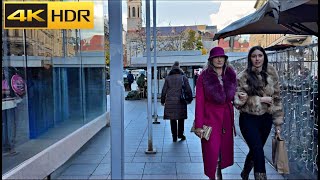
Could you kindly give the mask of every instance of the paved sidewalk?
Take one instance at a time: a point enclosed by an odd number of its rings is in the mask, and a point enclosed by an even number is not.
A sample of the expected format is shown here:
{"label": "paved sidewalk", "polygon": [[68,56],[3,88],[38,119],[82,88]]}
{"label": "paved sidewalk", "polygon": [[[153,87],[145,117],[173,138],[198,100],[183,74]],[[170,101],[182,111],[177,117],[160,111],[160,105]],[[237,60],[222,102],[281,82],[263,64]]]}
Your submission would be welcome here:
{"label": "paved sidewalk", "polygon": [[[170,130],[170,122],[159,117],[160,124],[153,124],[153,145],[157,152],[156,154],[145,154],[148,142],[148,127],[146,109],[147,111],[147,100],[140,100],[136,101],[125,101],[124,105],[125,115],[125,156],[124,179],[209,179],[204,175],[200,140],[190,131],[194,116],[194,102],[188,106],[188,118],[185,124],[185,129],[186,141],[173,142]],[[66,163],[66,167],[57,178],[60,179],[111,179],[110,171],[111,173],[110,127],[104,128],[96,135],[72,158]],[[234,152],[235,156],[233,166],[227,168],[222,171],[224,179],[241,179],[240,175],[248,148],[242,138],[238,134],[235,138]],[[267,175],[268,179],[285,179],[279,174],[278,174],[270,164],[266,163]],[[163,116],[163,108],[158,101],[158,115]],[[249,179],[254,179],[252,172]]]}

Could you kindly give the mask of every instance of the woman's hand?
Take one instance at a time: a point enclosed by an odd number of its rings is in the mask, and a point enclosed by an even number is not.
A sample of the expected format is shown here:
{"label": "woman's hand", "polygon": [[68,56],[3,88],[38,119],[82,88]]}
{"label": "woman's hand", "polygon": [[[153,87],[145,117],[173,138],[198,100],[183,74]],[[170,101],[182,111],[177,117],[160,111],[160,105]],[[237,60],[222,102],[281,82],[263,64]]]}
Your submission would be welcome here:
{"label": "woman's hand", "polygon": [[238,96],[241,101],[245,101],[246,100],[248,96],[247,97],[247,93],[241,92],[240,93],[239,91]]}
{"label": "woman's hand", "polygon": [[200,128],[196,128],[195,130],[195,134],[201,139],[203,136],[203,129]]}
{"label": "woman's hand", "polygon": [[273,104],[273,100],[272,97],[266,96],[262,97],[261,96],[260,101],[261,103],[265,103],[271,105]]}
{"label": "woman's hand", "polygon": [[275,128],[275,134],[280,134],[281,132],[281,126],[280,125],[276,125]]}
{"label": "woman's hand", "polygon": [[234,105],[234,107],[238,110],[240,110],[240,106],[238,105]]}

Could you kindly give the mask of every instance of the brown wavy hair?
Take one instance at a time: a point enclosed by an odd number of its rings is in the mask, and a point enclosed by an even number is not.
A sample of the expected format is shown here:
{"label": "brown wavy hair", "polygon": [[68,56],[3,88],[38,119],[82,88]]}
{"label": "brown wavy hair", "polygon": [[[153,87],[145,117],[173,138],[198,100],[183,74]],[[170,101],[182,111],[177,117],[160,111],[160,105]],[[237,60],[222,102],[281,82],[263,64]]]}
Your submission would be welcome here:
{"label": "brown wavy hair", "polygon": [[[246,71],[248,75],[247,84],[248,84],[250,88],[249,89],[248,95],[252,95],[251,96],[255,95],[262,96],[261,91],[262,93],[263,87],[264,87],[268,84],[267,81],[268,74],[267,73],[268,62],[268,58],[266,53],[264,49],[260,46],[254,46],[249,50],[248,57],[247,67]],[[259,80],[257,74],[252,70],[253,66],[251,59],[251,57],[252,53],[256,50],[258,50],[262,52],[264,56],[264,61],[262,66],[262,70],[260,73],[262,77],[262,82]]]}

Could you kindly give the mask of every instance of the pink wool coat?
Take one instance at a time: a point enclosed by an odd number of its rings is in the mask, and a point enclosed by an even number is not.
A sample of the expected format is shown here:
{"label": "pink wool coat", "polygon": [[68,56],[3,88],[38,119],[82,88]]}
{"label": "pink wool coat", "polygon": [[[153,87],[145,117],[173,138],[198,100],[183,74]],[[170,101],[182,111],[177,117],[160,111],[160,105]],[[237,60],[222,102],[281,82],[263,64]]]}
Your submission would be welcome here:
{"label": "pink wool coat", "polygon": [[234,111],[232,103],[236,90],[236,74],[231,67],[227,67],[225,72],[222,78],[223,86],[220,83],[218,77],[211,68],[204,70],[198,78],[196,85],[196,100],[195,123],[195,128],[202,128],[203,125],[207,125],[212,127],[212,132],[209,140],[201,139],[204,168],[205,175],[213,179],[215,178],[215,174],[219,153],[221,151],[221,167],[222,169],[234,164],[234,143],[233,136],[235,132],[234,127]]}

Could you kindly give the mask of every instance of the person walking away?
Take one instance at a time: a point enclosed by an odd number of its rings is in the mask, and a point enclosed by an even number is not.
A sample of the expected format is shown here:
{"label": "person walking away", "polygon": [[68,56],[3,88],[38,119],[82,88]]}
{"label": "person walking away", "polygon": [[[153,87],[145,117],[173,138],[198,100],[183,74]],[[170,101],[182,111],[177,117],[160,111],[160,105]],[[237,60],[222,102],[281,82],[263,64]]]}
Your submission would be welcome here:
{"label": "person walking away", "polygon": [[[224,52],[223,48],[219,47],[215,47],[211,49],[207,64],[206,66],[199,76],[196,85],[196,95],[195,118],[195,134],[201,138],[201,140],[204,168],[204,173],[211,179],[222,179],[222,174],[221,169],[234,165],[234,141],[233,137],[235,132],[234,125],[234,111],[232,103],[235,95],[237,83],[236,82],[236,74],[232,67],[228,65],[228,57]],[[201,132],[203,125],[212,127],[212,131],[208,141],[202,137],[202,132]]]}
{"label": "person walking away", "polygon": [[139,89],[143,89],[145,86],[145,77],[144,73],[141,73],[137,80],[137,84],[139,88]]}
{"label": "person walking away", "polygon": [[194,75],[194,89],[196,92],[195,87],[196,89],[196,84],[199,74],[198,73],[200,72],[196,72]]}
{"label": "person walking away", "polygon": [[143,97],[147,97],[146,96],[145,81],[146,83],[144,72],[141,72],[140,76],[137,78],[137,83],[139,90],[143,95]]}
{"label": "person walking away", "polygon": [[132,73],[131,72],[130,70],[127,76],[127,78],[129,85],[129,91],[133,90],[131,88],[131,86],[134,81],[134,77]]}
{"label": "person walking away", "polygon": [[282,123],[284,114],[280,94],[279,77],[275,68],[268,63],[268,58],[264,49],[259,46],[254,46],[249,50],[247,64],[247,68],[239,74],[237,80],[238,84],[234,104],[236,108],[240,110],[239,124],[241,132],[249,148],[249,152],[246,157],[244,167],[241,173],[242,179],[248,179],[250,172],[254,166],[254,176],[256,180],[267,180],[265,164],[265,157],[263,148],[270,133],[273,123],[275,127],[276,133],[280,133]]}
{"label": "person walking away", "polygon": [[[186,93],[190,96],[192,96],[192,92],[187,78],[184,74],[179,65],[179,61],[175,61],[173,65],[169,74],[165,79],[164,85],[162,89],[161,98],[161,103],[164,107],[164,120],[169,119],[170,123],[173,142],[176,142],[178,138],[185,141],[186,137],[184,135],[184,122],[187,117],[187,104],[181,101],[180,98],[182,89],[182,85],[184,82]],[[178,125],[178,131],[176,130]],[[178,119],[178,124],[177,122]]]}

